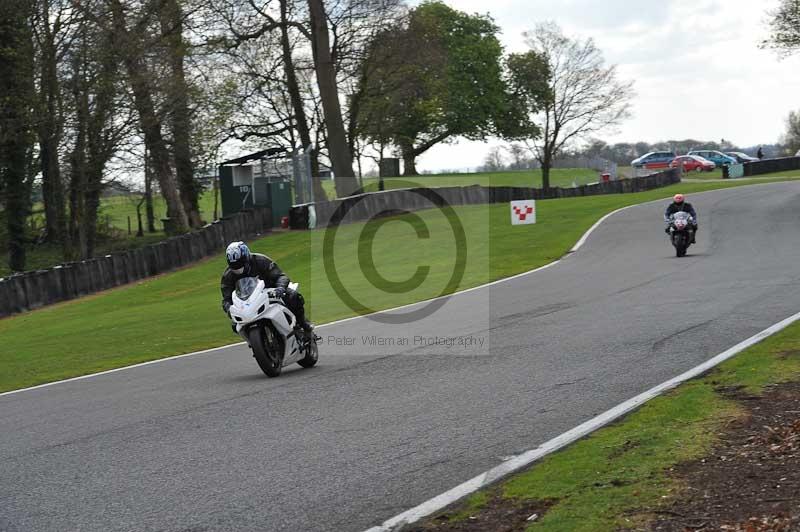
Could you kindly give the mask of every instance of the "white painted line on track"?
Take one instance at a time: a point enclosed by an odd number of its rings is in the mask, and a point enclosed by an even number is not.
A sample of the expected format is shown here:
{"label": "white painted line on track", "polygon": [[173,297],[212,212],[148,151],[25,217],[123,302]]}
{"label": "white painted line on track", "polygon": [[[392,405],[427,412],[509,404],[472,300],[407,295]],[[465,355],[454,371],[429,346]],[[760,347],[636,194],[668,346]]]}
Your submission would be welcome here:
{"label": "white painted line on track", "polygon": [[777,323],[680,375],[650,389],[630,399],[533,449],[514,457],[491,469],[417,506],[389,519],[380,525],[370,528],[365,532],[385,532],[398,531],[404,526],[418,521],[448,506],[512,473],[519,471],[545,456],[558,450],[584,437],[637,408],[648,401],[681,384],[704,373],[764,339],[784,329],[800,319],[799,312]]}
{"label": "white painted line on track", "polygon": [[[204,350],[172,356],[155,360],[56,381],[34,386],[0,393],[0,397],[38,389],[64,383],[87,379],[121,371],[174,360],[187,357],[209,353],[234,347],[242,346],[246,342],[238,342]],[[449,298],[533,274],[540,271],[554,266],[561,262],[565,256],[552,262],[532,270],[442,296],[378,311],[370,314],[355,316],[317,325],[318,329],[354,320],[366,318],[372,315],[392,312],[444,298]],[[585,232],[574,246],[568,252],[573,253],[582,247],[594,231],[605,221],[612,216],[620,212],[631,208],[667,200],[669,197],[663,198],[625,206],[608,213],[602,217]],[[754,186],[766,186],[772,184],[788,183],[793,181],[780,182],[729,187],[694,193],[693,195],[706,194],[724,190],[748,188]]]}

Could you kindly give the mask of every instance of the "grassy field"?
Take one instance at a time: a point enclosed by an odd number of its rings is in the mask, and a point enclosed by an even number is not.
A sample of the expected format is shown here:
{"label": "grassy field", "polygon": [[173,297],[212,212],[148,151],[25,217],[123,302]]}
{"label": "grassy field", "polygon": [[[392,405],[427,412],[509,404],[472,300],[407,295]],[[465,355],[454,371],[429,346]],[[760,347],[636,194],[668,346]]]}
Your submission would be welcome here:
{"label": "grassy field", "polygon": [[[219,278],[224,265],[221,255],[189,268],[95,295],[0,320],[0,391],[18,388],[236,342],[220,309]],[[619,207],[670,196],[677,191],[689,193],[735,186],[743,183],[717,182],[678,185],[644,193],[542,201],[538,203],[538,224],[509,228],[507,205],[461,207],[455,210],[467,236],[467,262],[459,290],[529,270],[560,258],[599,217]],[[436,209],[374,222],[376,269],[385,277],[397,281],[411,277],[419,264],[431,266],[429,279],[411,292],[397,294],[375,290],[360,272],[358,261],[366,252],[358,246],[364,223],[340,227],[334,254],[338,273],[349,290],[376,310],[437,296],[443,290],[455,260],[453,238],[448,219]],[[277,233],[252,243],[253,250],[268,253],[295,280],[300,282],[313,320],[322,323],[355,314],[342,302],[331,287],[318,257],[323,231]],[[419,238],[414,229],[424,222],[430,233],[428,238]],[[654,222],[660,221],[661,207],[654,207]]]}
{"label": "grassy field", "polygon": [[527,470],[469,498],[463,503],[430,521],[430,530],[446,529],[460,521],[479,516],[488,503],[513,508],[528,504],[532,501],[549,501],[553,504],[540,519],[527,527],[529,531],[601,531],[645,529],[653,514],[681,493],[683,486],[669,474],[670,469],[681,463],[706,457],[724,426],[740,414],[740,407],[723,392],[739,386],[744,394],[761,395],[768,385],[800,380],[800,322],[727,361],[705,376],[688,382],[669,393],[653,400],[623,419],[560,451],[548,456]]}
{"label": "grassy field", "polygon": [[[429,175],[423,175],[407,178],[403,177],[389,178],[384,179],[385,189],[406,188],[408,182],[431,188],[438,187],[479,185],[486,186],[496,186],[541,187],[541,170],[525,170],[523,171],[504,171],[500,172]],[[551,169],[550,186],[567,187],[585,184],[598,181],[598,171],[582,168],[574,169]],[[363,178],[363,185],[366,191],[378,191],[378,178]],[[335,197],[334,183],[329,180],[323,182],[323,187],[330,198]]]}
{"label": "grassy field", "polygon": [[[99,216],[100,221],[109,221],[110,225],[127,232],[128,224],[128,217],[130,217],[133,233],[137,228],[136,201],[131,198],[123,196],[114,196],[102,199]],[[213,191],[205,191],[200,196],[199,203],[202,219],[208,221],[214,221],[214,196]],[[153,199],[156,229],[163,234],[163,226],[161,221],[166,215],[166,206],[163,198],[159,195]],[[147,224],[143,205],[142,212],[143,224]],[[218,210],[221,212],[221,205]]]}

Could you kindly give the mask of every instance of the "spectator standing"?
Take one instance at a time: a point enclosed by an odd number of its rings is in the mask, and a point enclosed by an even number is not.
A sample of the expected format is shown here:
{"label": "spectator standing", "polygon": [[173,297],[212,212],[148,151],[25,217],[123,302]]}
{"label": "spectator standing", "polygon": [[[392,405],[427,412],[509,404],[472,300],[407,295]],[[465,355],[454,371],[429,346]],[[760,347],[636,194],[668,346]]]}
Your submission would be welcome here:
{"label": "spectator standing", "polygon": [[757,152],[757,156],[759,160],[762,160],[764,157],[763,149],[760,145]]}

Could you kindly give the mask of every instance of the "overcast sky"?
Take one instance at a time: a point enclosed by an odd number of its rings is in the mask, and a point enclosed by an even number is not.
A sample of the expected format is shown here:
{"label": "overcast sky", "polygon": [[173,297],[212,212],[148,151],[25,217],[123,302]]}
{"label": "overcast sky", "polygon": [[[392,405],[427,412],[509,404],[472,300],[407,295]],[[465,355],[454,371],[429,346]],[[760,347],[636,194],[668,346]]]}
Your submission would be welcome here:
{"label": "overcast sky", "polygon": [[[776,0],[559,0],[445,0],[451,7],[471,13],[490,14],[502,30],[501,39],[508,53],[526,50],[522,33],[543,21],[553,20],[570,36],[594,38],[609,64],[618,64],[620,76],[635,81],[636,96],[633,102],[633,117],[603,138],[606,142],[647,141],[692,138],[719,141],[722,137],[742,146],[776,142],[784,131],[785,117],[791,109],[800,109],[800,55],[782,60],[773,51],[760,49],[758,45],[768,34],[766,11],[778,4]],[[485,143],[463,142],[435,147],[420,158],[418,166],[421,170],[470,169],[481,165],[489,147],[503,143],[495,139]]]}

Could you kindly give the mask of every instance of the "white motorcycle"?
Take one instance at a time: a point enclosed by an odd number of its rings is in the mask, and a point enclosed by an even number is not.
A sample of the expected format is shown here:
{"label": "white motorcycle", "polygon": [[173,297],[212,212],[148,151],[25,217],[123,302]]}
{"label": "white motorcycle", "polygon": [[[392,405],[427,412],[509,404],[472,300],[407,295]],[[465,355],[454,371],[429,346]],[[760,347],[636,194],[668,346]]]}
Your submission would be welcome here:
{"label": "white motorcycle", "polygon": [[[232,296],[233,303],[229,310],[231,318],[237,333],[241,335],[252,349],[254,357],[265,374],[269,377],[279,377],[283,367],[296,363],[305,368],[313,367],[318,362],[318,347],[315,335],[311,334],[309,339],[301,332],[299,337],[295,328],[297,321],[293,313],[285,306],[280,298],[275,297],[274,288],[266,288],[263,280],[253,277],[244,277],[237,282],[236,290]],[[299,285],[291,282],[289,289],[296,290]]]}

